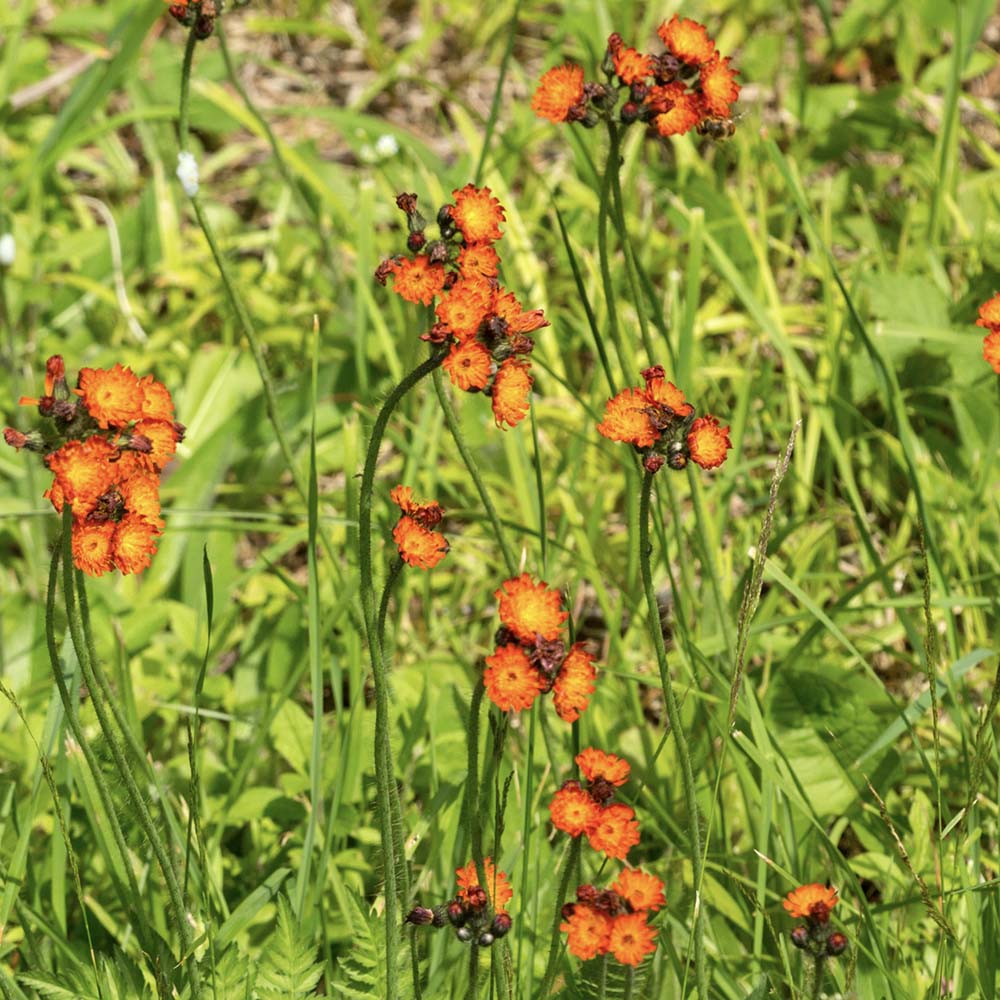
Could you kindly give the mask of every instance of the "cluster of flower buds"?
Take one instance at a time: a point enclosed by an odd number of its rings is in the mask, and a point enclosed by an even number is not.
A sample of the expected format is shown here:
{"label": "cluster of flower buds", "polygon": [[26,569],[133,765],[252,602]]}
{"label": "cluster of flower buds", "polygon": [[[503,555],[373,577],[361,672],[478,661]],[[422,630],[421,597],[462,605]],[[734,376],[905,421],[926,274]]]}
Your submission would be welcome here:
{"label": "cluster of flower buds", "polygon": [[479,884],[475,865],[472,861],[457,872],[459,889],[454,899],[433,908],[415,906],[405,918],[406,923],[437,928],[451,926],[459,940],[487,948],[508,934],[512,925],[511,917],[503,907],[514,896],[505,873],[496,871],[490,857],[483,860],[486,880],[492,891],[493,903],[491,907],[488,894]]}
{"label": "cluster of flower buds", "polygon": [[600,890],[589,884],[579,885],[575,902],[568,902],[562,908],[563,921],[559,928],[568,935],[567,943],[570,953],[583,960],[610,953],[617,961],[637,967],[647,955],[655,951],[656,930],[648,924],[649,914],[665,905],[664,884],[660,879],[639,869],[625,869],[610,889]]}
{"label": "cluster of flower buds", "polygon": [[211,36],[214,30],[216,19],[223,14],[227,6],[239,7],[246,6],[251,0],[164,0],[169,6],[169,13],[178,21],[186,27],[193,27],[196,37],[203,40]]}
{"label": "cluster of flower buds", "polygon": [[998,293],[979,307],[979,317],[976,324],[988,331],[983,342],[983,358],[991,367],[995,373],[1000,374],[1000,293]]}
{"label": "cluster of flower buds", "polygon": [[592,849],[606,853],[607,857],[624,860],[631,848],[639,843],[640,836],[634,810],[626,804],[613,802],[616,788],[626,783],[630,776],[630,764],[625,760],[595,748],[587,748],[575,757],[575,761],[585,779],[585,784],[575,780],[566,781],[553,797],[549,807],[553,825],[574,837],[586,835]]}
{"label": "cluster of flower buds", "polygon": [[503,711],[529,709],[538,696],[552,691],[556,712],[565,722],[575,722],[586,708],[595,687],[596,670],[584,644],[578,642],[568,647],[560,636],[569,613],[562,610],[561,593],[525,574],[506,580],[494,595],[498,599],[501,628],[496,632],[494,653],[485,659],[484,683],[487,696]]}
{"label": "cluster of flower buds", "polygon": [[716,468],[722,464],[731,445],[728,426],[722,427],[716,417],[709,415],[696,417],[694,407],[685,400],[684,393],[671,382],[665,380],[665,371],[662,366],[656,365],[641,371],[646,386],[626,389],[607,402],[604,420],[596,426],[600,433],[611,440],[630,443],[641,453],[645,469],[654,474],[665,464],[675,470],[684,469],[691,460],[705,469]]}
{"label": "cluster of flower buds", "polygon": [[648,124],[652,132],[661,136],[681,135],[693,129],[712,138],[731,137],[735,128],[730,112],[741,91],[729,58],[721,56],[703,24],[676,16],[660,25],[657,32],[667,50],[660,54],[645,54],[625,45],[619,33],[610,35],[603,67],[607,83],[586,82],[583,68],[572,63],[546,71],[532,99],[532,108],[538,116],[554,122],[578,122],[587,128],[612,119],[620,102],[617,121],[626,126],[638,122]]}
{"label": "cluster of flower buds", "polygon": [[795,927],[791,933],[791,939],[794,945],[815,957],[828,957],[841,955],[847,947],[847,939],[844,934],[832,930],[830,923],[831,912],[838,901],[837,890],[829,885],[815,883],[798,887],[788,894],[782,905],[791,916],[805,920],[806,924]]}
{"label": "cluster of flower buds", "polygon": [[417,207],[417,195],[405,193],[398,196],[396,204],[407,216],[408,248],[414,256],[397,255],[382,262],[374,276],[384,285],[391,276],[395,293],[407,301],[429,306],[437,299],[434,324],[420,339],[450,348],[442,366],[458,389],[490,395],[496,425],[513,427],[527,415],[533,379],[527,359],[535,344],[528,334],[548,324],[541,310],[525,311],[515,296],[498,282],[499,258],[493,244],[503,237],[499,226],[505,219],[505,211],[488,187],[478,188],[470,184],[453,192],[454,203],[444,205],[437,213],[438,239],[428,239],[426,220]]}
{"label": "cluster of flower buds", "polygon": [[59,512],[69,503],[73,514],[72,547],[75,566],[96,577],[117,567],[122,573],[135,573],[147,567],[156,549],[156,539],[162,532],[159,497],[160,473],[184,437],[184,427],[173,419],[173,404],[169,391],[149,374],[141,379],[118,363],[110,369],[81,368],[75,390],[68,387],[63,359],[57,355],[47,360],[44,393],[40,398],[21,397],[20,404],[37,407],[44,424],[27,434],[8,427],[4,433],[6,444],[45,455],[45,461],[55,478],[45,495]]}

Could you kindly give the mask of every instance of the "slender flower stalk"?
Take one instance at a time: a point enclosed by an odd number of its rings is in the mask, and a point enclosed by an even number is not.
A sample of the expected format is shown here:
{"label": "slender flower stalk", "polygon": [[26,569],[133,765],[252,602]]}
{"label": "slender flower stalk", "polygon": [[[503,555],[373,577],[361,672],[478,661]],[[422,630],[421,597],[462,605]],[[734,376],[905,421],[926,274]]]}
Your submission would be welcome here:
{"label": "slender flower stalk", "polygon": [[705,920],[701,900],[703,873],[702,841],[695,783],[689,747],[680,716],[680,711],[670,676],[651,569],[650,512],[653,472],[645,471],[641,486],[639,514],[639,559],[647,607],[648,623],[656,655],[669,723],[676,742],[689,818],[691,858],[695,899],[694,908],[694,925],[692,935],[694,945],[696,981],[700,1000],[708,1000],[708,979],[704,944]]}
{"label": "slender flower stalk", "polygon": [[571,842],[569,851],[567,855],[555,900],[554,919],[549,954],[542,983],[536,995],[536,1000],[542,1000],[548,995],[557,972],[561,950],[561,943],[562,904],[568,895],[570,882],[579,861],[582,842],[580,838],[574,838]]}

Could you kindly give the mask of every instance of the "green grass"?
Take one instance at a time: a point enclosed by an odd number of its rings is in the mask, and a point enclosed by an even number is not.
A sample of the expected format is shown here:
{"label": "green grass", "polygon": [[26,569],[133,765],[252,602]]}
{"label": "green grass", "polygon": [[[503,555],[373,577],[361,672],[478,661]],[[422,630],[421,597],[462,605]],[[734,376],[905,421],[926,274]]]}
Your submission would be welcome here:
{"label": "green grass", "polygon": [[[340,22],[320,1],[253,6],[225,15],[229,55],[257,111],[230,85],[217,38],[198,46],[192,86],[192,144],[201,165],[201,203],[255,324],[295,466],[290,472],[269,418],[259,371],[192,211],[176,180],[176,118],[184,38],[159,1],[44,4],[23,0],[0,11],[0,230],[15,233],[19,256],[2,281],[0,404],[7,425],[29,427],[17,397],[37,394],[48,354],[63,353],[68,366],[127,364],[168,384],[189,434],[163,485],[168,530],[147,573],[87,581],[97,652],[146,761],[138,780],[186,884],[205,997],[383,996],[386,978],[370,671],[358,590],[359,477],[374,416],[395,383],[423,359],[426,316],[371,280],[379,260],[403,249],[395,194],[414,191],[429,214],[478,171],[506,208],[503,277],[527,308],[544,307],[552,326],[537,332],[532,420],[504,434],[494,427],[486,400],[446,390],[518,565],[564,591],[576,626],[603,645],[597,695],[573,732],[543,703],[511,722],[496,776],[484,775],[483,841],[514,883],[509,983],[521,999],[542,983],[567,840],[549,827],[547,802],[570,773],[573,747],[596,745],[628,757],[643,841],[628,857],[667,881],[658,952],[639,974],[634,997],[693,995],[691,828],[675,741],[668,738],[637,553],[639,485],[632,454],[595,433],[606,398],[658,361],[697,404],[731,424],[734,450],[716,473],[657,474],[652,505],[653,581],[668,609],[668,659],[692,756],[705,849],[703,904],[711,997],[797,996],[803,970],[780,899],[797,884],[830,879],[844,899],[833,918],[850,940],[826,990],[864,999],[993,996],[1000,970],[996,686],[1000,601],[1000,415],[996,379],[982,360],[975,308],[1000,287],[998,112],[992,3],[868,0],[807,6],[692,0],[680,13],[703,20],[742,72],[744,117],[728,143],[624,137],[621,218],[635,257],[626,260],[613,216],[608,227],[610,303],[602,282],[597,227],[607,137],[537,120],[527,104],[539,72],[568,58],[595,69],[612,29],[641,48],[676,4],[357,4],[357,23]],[[87,697],[79,718],[109,792],[107,801],[70,733],[49,667],[45,627],[46,570],[60,524],[41,495],[49,482],[33,455],[0,450],[0,675],[0,992],[5,998],[189,996],[167,892]],[[389,488],[402,481],[445,505],[451,553],[432,573],[403,572],[387,620],[392,748],[412,902],[444,902],[471,850],[461,820],[470,696],[498,625],[493,592],[509,574],[478,490],[457,450],[433,385],[427,380],[396,410],[380,453],[373,510],[376,598],[394,552]],[[465,996],[469,953],[453,934],[418,928],[423,997]],[[755,560],[774,468],[799,420],[797,443],[774,510],[767,561]],[[87,51],[98,59],[41,98],[24,90]],[[558,967],[569,996],[591,995],[598,971],[571,958]],[[61,609],[54,632],[73,691],[82,679]],[[499,946],[481,956],[481,985],[501,996]],[[615,874],[584,850],[580,881],[608,882]],[[756,574],[760,601],[744,633],[737,621]],[[95,199],[110,209],[122,251],[118,265]],[[491,726],[481,719],[480,772],[491,761]],[[494,808],[511,774],[499,845]],[[397,153],[372,156],[380,135],[396,138]],[[729,715],[739,651],[745,646],[741,688]],[[399,985],[412,990],[406,932]],[[605,995],[625,989],[615,968]]]}

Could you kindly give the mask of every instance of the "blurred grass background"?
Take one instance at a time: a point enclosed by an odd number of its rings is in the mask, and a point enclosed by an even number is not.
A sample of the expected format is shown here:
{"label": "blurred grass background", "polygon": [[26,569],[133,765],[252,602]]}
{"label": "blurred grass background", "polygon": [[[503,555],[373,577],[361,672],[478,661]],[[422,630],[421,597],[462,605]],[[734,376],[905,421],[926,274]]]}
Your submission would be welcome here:
{"label": "blurred grass background", "polygon": [[[580,634],[601,644],[605,669],[580,739],[630,757],[644,842],[629,858],[666,878],[669,906],[644,995],[680,995],[691,904],[683,799],[671,743],[655,758],[665,719],[641,607],[634,529],[637,484],[629,454],[593,430],[609,392],[554,210],[558,207],[599,328],[606,328],[594,234],[605,136],[538,121],[527,104],[538,74],[569,57],[595,72],[611,30],[642,49],[673,11],[702,20],[739,67],[744,87],[736,138],[716,145],[692,136],[666,143],[628,135],[622,176],[628,229],[652,296],[642,313],[658,355],[647,358],[617,244],[618,320],[633,356],[613,365],[617,387],[638,382],[638,369],[659,361],[690,398],[731,424],[734,452],[716,475],[659,476],[657,575],[688,732],[692,732],[708,846],[707,906],[713,995],[741,998],[766,975],[786,996],[799,977],[779,898],[798,882],[833,880],[852,950],[835,971],[839,991],[859,997],[992,996],[1000,963],[995,685],[1000,555],[997,380],[982,360],[975,307],[1000,287],[1000,22],[990,2],[663,3],[275,2],[226,15],[223,26],[237,77],[274,129],[297,192],[282,177],[263,131],[230,82],[217,37],[198,47],[191,108],[204,200],[259,327],[303,478],[308,463],[312,316],[319,316],[317,446],[321,515],[338,560],[319,559],[324,706],[312,705],[308,680],[306,517],[265,416],[259,378],[174,174],[176,108],[184,34],[159,3],[21,0],[0,10],[0,231],[14,232],[18,258],[1,276],[4,306],[0,406],[7,424],[28,428],[16,398],[37,393],[48,354],[63,353],[69,369],[120,361],[167,383],[189,435],[163,485],[168,528],[149,572],[89,586],[100,646],[166,795],[162,809],[183,827],[189,786],[185,728],[207,637],[202,551],[211,561],[215,593],[201,767],[205,878],[221,956],[274,954],[275,893],[293,884],[310,809],[322,809],[317,876],[296,932],[324,965],[320,990],[378,995],[377,928],[367,910],[378,892],[367,658],[353,618],[357,480],[367,428],[387,388],[423,357],[424,316],[372,282],[378,261],[403,247],[395,194],[412,190],[431,211],[474,176],[505,49],[513,43],[483,178],[507,208],[503,277],[527,308],[544,307],[552,325],[537,337],[534,423],[502,434],[477,396],[456,398],[462,424],[527,568],[565,591]],[[27,717],[0,701],[0,915],[5,996],[62,996],[15,977],[28,973],[77,984],[89,965],[66,850],[30,730],[48,755],[80,870],[97,950],[142,965],[110,888],[102,822],[78,756],[62,743],[44,643],[42,593],[56,519],[42,499],[45,471],[23,452],[0,451],[0,670]],[[452,554],[432,574],[406,574],[392,610],[396,758],[418,899],[445,900],[468,853],[458,825],[468,695],[497,623],[492,592],[506,574],[430,387],[409,396],[392,427],[380,470],[376,519],[389,538],[388,488],[402,481],[445,504]],[[513,952],[521,997],[540,979],[565,837],[548,835],[546,802],[569,772],[570,736],[542,705],[517,721],[501,774],[514,773],[499,860],[515,881]],[[735,729],[726,727],[739,603],[749,575],[773,466],[798,419],[803,423],[778,508]],[[448,935],[428,936],[427,996],[462,995],[465,972]],[[310,753],[311,715],[324,710],[324,760]],[[930,676],[941,711],[939,748],[933,739]],[[141,870],[150,862],[128,818],[124,821]],[[308,794],[315,768],[323,767],[323,805]],[[167,906],[151,873],[149,913]]]}

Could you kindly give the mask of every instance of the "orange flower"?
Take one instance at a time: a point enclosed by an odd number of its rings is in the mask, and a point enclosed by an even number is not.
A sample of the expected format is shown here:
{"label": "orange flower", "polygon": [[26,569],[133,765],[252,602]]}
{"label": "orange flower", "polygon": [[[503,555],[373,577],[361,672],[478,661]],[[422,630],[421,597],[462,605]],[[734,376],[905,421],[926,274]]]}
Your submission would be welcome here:
{"label": "orange flower", "polygon": [[590,696],[595,690],[596,671],[591,658],[581,642],[572,646],[563,662],[553,687],[553,702],[557,713],[562,720],[570,723],[576,721],[589,704]]}
{"label": "orange flower", "polygon": [[595,800],[574,781],[565,785],[556,792],[549,805],[550,816],[555,827],[575,837],[588,831],[599,820],[601,808]]}
{"label": "orange flower", "polygon": [[163,420],[144,420],[137,421],[133,429],[133,435],[139,435],[146,439],[150,442],[151,448],[149,452],[138,452],[144,460],[143,464],[156,470],[161,470],[168,463],[175,453],[179,435],[173,423]]}
{"label": "orange flower", "polygon": [[504,210],[497,199],[492,197],[491,191],[489,187],[478,188],[471,184],[452,192],[455,203],[451,210],[452,219],[462,234],[467,244],[490,242],[500,239],[502,235],[498,225],[505,220]]}
{"label": "orange flower", "polygon": [[160,529],[164,525],[160,518],[159,477],[154,472],[140,471],[119,482],[117,489],[128,513],[137,515]]}
{"label": "orange flower", "polygon": [[163,384],[159,382],[151,375],[147,375],[139,380],[139,387],[142,393],[140,416],[144,419],[167,421],[172,423],[174,418],[174,408],[171,394]]}
{"label": "orange flower", "polygon": [[431,569],[445,557],[449,550],[449,543],[443,535],[422,525],[410,515],[403,515],[393,529],[393,538],[397,545],[400,557],[410,566],[421,569]]}
{"label": "orange flower", "polygon": [[[997,293],[990,299],[984,303],[979,307],[976,325],[995,331],[1000,328],[1000,293]],[[45,385],[48,386],[48,378]]]}
{"label": "orange flower", "polygon": [[646,398],[652,403],[667,407],[679,416],[684,417],[691,415],[694,411],[693,405],[685,401],[684,393],[671,382],[665,380],[660,366],[654,366],[643,372],[646,382]]}
{"label": "orange flower", "polygon": [[505,423],[512,428],[527,416],[533,378],[530,372],[530,364],[509,357],[501,365],[495,377],[492,389],[492,407],[496,425],[502,428]]}
{"label": "orange flower", "polygon": [[510,331],[514,333],[528,333],[545,326],[549,325],[542,310],[533,310],[525,313],[520,303],[514,294],[500,287],[495,291],[493,306],[494,312],[506,322]]}
{"label": "orange flower", "polygon": [[621,803],[615,803],[603,809],[598,821],[588,833],[588,840],[594,850],[602,851],[609,857],[621,860],[625,859],[630,848],[639,843],[639,831],[634,811],[631,807]]}
{"label": "orange flower", "polygon": [[463,391],[482,390],[487,386],[493,367],[493,359],[488,349],[475,340],[468,340],[464,342],[454,345],[442,365],[447,372],[453,384]]}
{"label": "orange flower", "polygon": [[595,748],[586,748],[574,758],[576,763],[587,780],[592,782],[599,778],[603,778],[611,784],[619,787],[628,781],[630,774],[630,766],[627,761],[618,757]]}
{"label": "orange flower", "polygon": [[647,413],[649,402],[643,390],[630,388],[620,392],[606,404],[604,420],[596,426],[600,434],[611,440],[630,443],[640,448],[650,447],[661,435],[654,429]]}
{"label": "orange flower", "polygon": [[528,709],[544,688],[544,683],[539,673],[531,664],[524,650],[518,644],[507,644],[496,649],[493,655],[486,657],[487,668],[483,676],[486,693],[492,702],[503,711]]}
{"label": "orange flower", "polygon": [[82,397],[85,407],[101,428],[123,427],[141,416],[143,393],[137,378],[130,369],[117,363],[109,370],[82,368],[79,374],[77,394]]}
{"label": "orange flower", "polygon": [[661,86],[652,87],[646,103],[659,113],[653,118],[653,124],[659,135],[666,137],[683,134],[695,127],[705,114],[704,103],[700,95],[686,90],[683,83],[676,82]]}
{"label": "orange flower", "polygon": [[608,943],[608,949],[620,963],[638,966],[646,955],[653,953],[656,949],[655,941],[657,934],[656,930],[648,926],[646,911],[616,916],[613,921]]}
{"label": "orange flower", "polygon": [[429,305],[443,290],[446,276],[444,268],[441,264],[432,263],[427,255],[418,255],[413,258],[405,258],[390,265],[393,276],[393,290],[407,302]]}
{"label": "orange flower", "polygon": [[111,461],[119,453],[107,440],[97,435],[93,435],[85,441],[71,440],[46,457],[46,462],[55,476],[53,488],[47,493],[57,510],[61,511],[63,498],[71,502],[75,516],[85,516],[94,502],[112,486],[118,472]]}
{"label": "orange flower", "polygon": [[112,552],[112,544],[115,527],[113,522],[90,523],[84,520],[76,520],[73,525],[71,538],[74,565],[88,576],[100,576],[113,569]]}
{"label": "orange flower", "polygon": [[407,486],[399,485],[390,490],[390,499],[400,508],[403,513],[411,516],[417,523],[427,527],[434,527],[443,519],[444,511],[440,504],[435,501],[429,501],[417,502],[413,500],[412,489]]}
{"label": "orange flower", "polygon": [[444,297],[437,307],[436,314],[439,320],[446,325],[460,342],[473,337],[490,311],[492,298],[492,290],[486,279],[476,278],[461,278]]}
{"label": "orange flower", "polygon": [[[484,873],[487,883],[485,888],[490,898],[495,913],[504,913],[506,904],[513,898],[513,891],[509,883],[508,876],[502,871],[497,872],[490,856],[484,859]],[[470,860],[467,865],[456,871],[457,881],[459,888],[458,897],[468,903],[468,890],[480,885],[475,862]]]}
{"label": "orange flower", "polygon": [[683,19],[675,14],[670,21],[661,24],[657,32],[664,44],[677,59],[690,65],[699,65],[711,59],[715,50],[715,42],[709,37],[705,26],[691,19]]}
{"label": "orange flower", "polygon": [[[46,376],[44,382],[44,397],[53,397],[57,383],[65,383],[65,367],[63,358],[59,355],[53,355],[46,360]],[[39,398],[22,397],[18,400],[20,406],[38,406],[40,402]]]}
{"label": "orange flower", "polygon": [[984,339],[983,346],[983,357],[990,365],[995,373],[1000,374],[1000,328],[988,334]]}
{"label": "orange flower", "polygon": [[793,918],[807,919],[818,924],[825,924],[829,921],[830,912],[838,902],[837,890],[827,885],[814,883],[801,886],[791,891],[783,902],[783,906]]}
{"label": "orange flower", "polygon": [[499,258],[493,247],[488,244],[474,244],[463,247],[458,256],[457,263],[460,275],[464,277],[493,278],[498,274]]}
{"label": "orange flower", "polygon": [[589,960],[607,951],[612,929],[612,918],[588,905],[577,903],[567,921],[560,923],[560,930],[568,933],[567,945],[570,953],[582,960]]}
{"label": "orange flower", "polygon": [[728,434],[730,427],[720,427],[717,417],[709,416],[695,418],[687,437],[687,442],[692,460],[705,469],[716,468],[724,462],[727,450],[732,447]]}
{"label": "orange flower", "polygon": [[735,79],[736,73],[730,66],[731,59],[717,54],[707,63],[702,65],[699,77],[701,91],[707,113],[719,117],[728,117],[731,105],[739,98],[740,88]]}
{"label": "orange flower", "polygon": [[566,121],[569,111],[584,101],[584,72],[582,68],[573,64],[566,65],[549,69],[541,78],[539,84],[532,98],[531,107],[537,116],[555,123],[560,123]]}
{"label": "orange flower", "polygon": [[640,83],[653,74],[653,60],[651,56],[643,54],[630,47],[619,47],[612,55],[615,72],[624,85]]}
{"label": "orange flower", "polygon": [[559,592],[551,589],[543,582],[535,583],[527,573],[522,573],[519,577],[508,579],[493,593],[499,602],[499,615],[503,624],[522,642],[533,643],[539,636],[545,640],[557,639],[561,628],[569,614],[561,609],[562,598]]}
{"label": "orange flower", "polygon": [[635,911],[657,910],[665,905],[664,884],[660,879],[639,869],[625,868],[616,882],[612,885],[612,889],[625,899]]}
{"label": "orange flower", "polygon": [[157,552],[156,539],[160,532],[156,526],[137,514],[128,514],[115,526],[112,545],[114,564],[124,574],[137,573],[150,565],[152,555]]}

